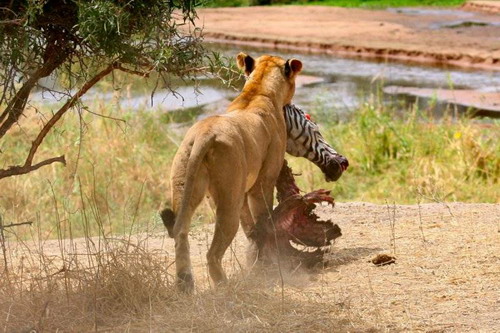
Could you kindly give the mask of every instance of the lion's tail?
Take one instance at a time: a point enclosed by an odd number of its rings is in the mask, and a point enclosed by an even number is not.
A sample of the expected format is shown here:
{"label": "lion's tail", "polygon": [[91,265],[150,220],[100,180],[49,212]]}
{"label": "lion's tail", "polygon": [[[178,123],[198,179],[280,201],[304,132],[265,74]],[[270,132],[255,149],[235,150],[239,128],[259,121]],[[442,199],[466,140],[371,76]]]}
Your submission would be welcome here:
{"label": "lion's tail", "polygon": [[191,215],[189,207],[195,180],[200,166],[208,150],[212,145],[215,140],[215,135],[213,134],[200,140],[196,140],[191,150],[186,169],[186,176],[184,189],[180,206],[177,214],[171,209],[167,208],[162,211],[160,215],[170,237],[174,238],[179,232],[183,231],[187,233],[189,229]]}

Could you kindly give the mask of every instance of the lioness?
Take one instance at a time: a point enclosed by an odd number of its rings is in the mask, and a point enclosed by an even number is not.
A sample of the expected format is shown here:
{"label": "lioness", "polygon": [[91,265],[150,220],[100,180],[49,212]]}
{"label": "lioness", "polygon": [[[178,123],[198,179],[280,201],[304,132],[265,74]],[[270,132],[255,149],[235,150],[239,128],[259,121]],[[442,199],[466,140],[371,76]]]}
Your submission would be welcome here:
{"label": "lioness", "polygon": [[302,63],[296,59],[285,60],[279,57],[266,55],[255,59],[241,52],[237,57],[237,65],[248,77],[241,93],[228,107],[229,113],[207,118],[197,123],[189,129],[173,161],[171,173],[172,209],[165,209],[161,215],[171,237],[175,239],[176,268],[179,289],[190,292],[194,286],[189,251],[188,234],[192,215],[208,190],[216,206],[216,221],[214,237],[207,255],[210,277],[217,284],[227,279],[220,262],[237,231],[242,207],[249,208],[253,221],[267,219],[273,207],[273,190],[283,163],[286,146],[286,128],[283,111],[283,105],[290,103],[295,91],[295,78],[302,68]]}

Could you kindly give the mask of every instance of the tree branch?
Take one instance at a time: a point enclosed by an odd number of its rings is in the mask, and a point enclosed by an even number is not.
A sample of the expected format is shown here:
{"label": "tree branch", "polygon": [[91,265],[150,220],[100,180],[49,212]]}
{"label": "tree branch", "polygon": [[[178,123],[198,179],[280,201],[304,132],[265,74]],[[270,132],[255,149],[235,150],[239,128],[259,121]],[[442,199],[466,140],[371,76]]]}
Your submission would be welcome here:
{"label": "tree branch", "polygon": [[63,154],[62,156],[51,158],[38,163],[34,165],[12,166],[6,169],[0,169],[0,179],[16,175],[20,175],[25,174],[38,169],[43,166],[58,162],[62,163],[66,165],[65,157]]}
{"label": "tree branch", "polygon": [[104,77],[110,73],[115,69],[119,68],[120,64],[116,63],[112,63],[84,84],[81,89],[66,102],[52,117],[43,127],[32,144],[30,150],[23,166],[12,166],[6,169],[0,169],[0,179],[16,175],[20,175],[28,173],[46,165],[56,162],[60,162],[66,165],[66,163],[64,155],[46,160],[32,166],[33,159],[38,148],[48,133],[52,128],[69,109],[74,106],[79,99],[83,95],[92,87]]}
{"label": "tree branch", "polygon": [[[1,116],[0,131],[0,138],[2,138],[5,134],[18,120],[23,113],[31,91],[38,81],[38,80],[51,74],[56,68],[62,64],[67,57],[67,55],[61,54],[55,54],[46,61],[43,66],[37,69],[23,85],[10,102]],[[5,115],[8,115],[6,119],[4,121]]]}
{"label": "tree branch", "polygon": [[0,228],[6,229],[7,228],[20,226],[25,225],[31,225],[34,223],[30,221],[26,221],[26,222],[13,223],[6,225],[0,225]]}
{"label": "tree branch", "polygon": [[0,23],[2,25],[8,25],[21,26],[25,21],[25,19],[13,19],[9,20],[1,20]]}
{"label": "tree branch", "polygon": [[44,138],[55,124],[70,108],[74,106],[81,96],[85,94],[87,91],[104,77],[113,71],[113,69],[117,68],[118,64],[113,63],[97,74],[90,80],[85,83],[79,91],[64,104],[44,126],[40,132],[37,137],[33,142],[24,166],[30,166],[36,152]]}
{"label": "tree branch", "polygon": [[[115,68],[122,71],[127,73],[144,77],[149,77],[150,72],[143,72],[130,69],[124,67],[120,64],[116,64],[116,66]],[[152,70],[152,65],[151,68],[150,70]]]}

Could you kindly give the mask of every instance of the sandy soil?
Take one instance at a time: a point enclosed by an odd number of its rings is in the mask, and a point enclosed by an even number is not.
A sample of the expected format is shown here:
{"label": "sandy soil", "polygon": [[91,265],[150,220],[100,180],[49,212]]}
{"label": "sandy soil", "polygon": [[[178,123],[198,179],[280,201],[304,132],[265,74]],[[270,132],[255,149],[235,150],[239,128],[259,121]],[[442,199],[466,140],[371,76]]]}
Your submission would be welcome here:
{"label": "sandy soil", "polygon": [[[429,63],[442,63],[468,67],[500,70],[500,33],[499,16],[491,13],[445,11],[437,13],[431,10],[426,14],[416,14],[408,11],[368,10],[313,6],[288,6],[278,7],[222,8],[199,10],[199,24],[204,25],[204,32],[207,40],[239,44],[244,44],[274,48],[298,50],[322,53],[369,57]],[[483,22],[490,25],[449,28],[442,25],[452,25],[466,21]]]}
{"label": "sandy soil", "polygon": [[436,97],[435,98],[441,101],[445,101],[450,103],[473,107],[479,109],[485,109],[493,111],[500,111],[500,93],[496,92],[480,92],[473,90],[457,89],[453,90],[449,89],[436,89],[411,87],[391,86],[384,87],[384,92],[391,94],[407,94],[419,97],[430,98]]}
{"label": "sandy soil", "polygon": [[[440,203],[403,206],[390,206],[356,202],[339,204],[334,209],[321,207],[321,213],[339,223],[343,233],[328,256],[329,267],[312,272],[298,268],[284,272],[284,293],[287,299],[295,299],[298,307],[307,300],[308,304],[317,304],[314,320],[317,325],[311,327],[310,308],[287,318],[286,326],[271,323],[272,319],[251,315],[239,310],[245,306],[238,298],[214,300],[208,278],[205,256],[214,225],[195,226],[191,233],[191,251],[196,280],[197,294],[205,295],[214,309],[218,308],[215,303],[222,302],[229,307],[220,314],[226,321],[214,331],[224,331],[224,327],[230,327],[232,331],[253,331],[260,329],[279,331],[281,327],[294,327],[301,332],[320,325],[330,331],[358,331],[499,332],[500,326],[500,204],[486,204]],[[257,289],[264,290],[266,296],[251,306],[272,307],[280,297],[280,282],[276,275],[270,274],[271,282],[245,287],[248,276],[242,273],[246,240],[240,231],[223,261],[232,284],[248,289],[245,295],[250,295]],[[172,258],[174,252],[172,240],[165,237],[165,231],[147,237],[139,236],[141,246],[152,252]],[[208,322],[203,327],[203,321],[193,323],[193,315],[211,316],[201,304],[195,303],[191,306],[192,316],[176,317],[177,328],[190,327],[196,331],[210,329]],[[48,241],[39,246],[47,259],[61,257],[60,241]],[[369,261],[380,253],[395,255],[397,263],[378,268]],[[348,313],[349,318],[359,318],[355,327],[340,329],[331,323],[340,323],[340,313]],[[71,244],[73,250],[84,256],[85,240],[75,240]],[[11,243],[11,252],[20,257],[25,256],[26,251]],[[269,271],[259,269],[260,274]]]}
{"label": "sandy soil", "polygon": [[[204,9],[200,10],[200,23],[204,26],[205,40],[240,45],[246,45],[349,56],[385,59],[432,64],[448,64],[464,67],[500,70],[500,2],[488,1],[472,1],[460,10],[456,9],[437,11],[433,9],[403,10],[369,10],[311,6],[230,8]],[[500,93],[497,89],[488,92],[467,90],[440,91],[436,92],[430,89],[409,88],[405,91],[396,92],[419,96],[435,96],[440,100],[495,112],[500,111]],[[489,24],[484,26],[466,26],[449,28],[467,22],[481,22]]]}
{"label": "sandy soil", "polygon": [[474,11],[478,11],[493,14],[500,14],[500,2],[496,1],[467,1],[462,8],[462,9]]}

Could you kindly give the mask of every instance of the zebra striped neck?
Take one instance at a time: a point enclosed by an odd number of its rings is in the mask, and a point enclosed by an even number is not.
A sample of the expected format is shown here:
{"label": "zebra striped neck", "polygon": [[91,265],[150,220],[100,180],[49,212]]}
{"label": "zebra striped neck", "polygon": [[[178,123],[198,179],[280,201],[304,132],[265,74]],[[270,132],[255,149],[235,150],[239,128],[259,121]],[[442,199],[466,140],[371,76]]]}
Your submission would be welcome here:
{"label": "zebra striped neck", "polygon": [[348,160],[341,155],[326,142],[319,130],[317,124],[310,120],[302,110],[293,104],[289,104],[284,107],[285,120],[287,129],[287,143],[286,152],[293,156],[306,158],[312,162],[320,168],[324,174],[327,181],[334,181],[338,179],[347,168],[349,164]]}

